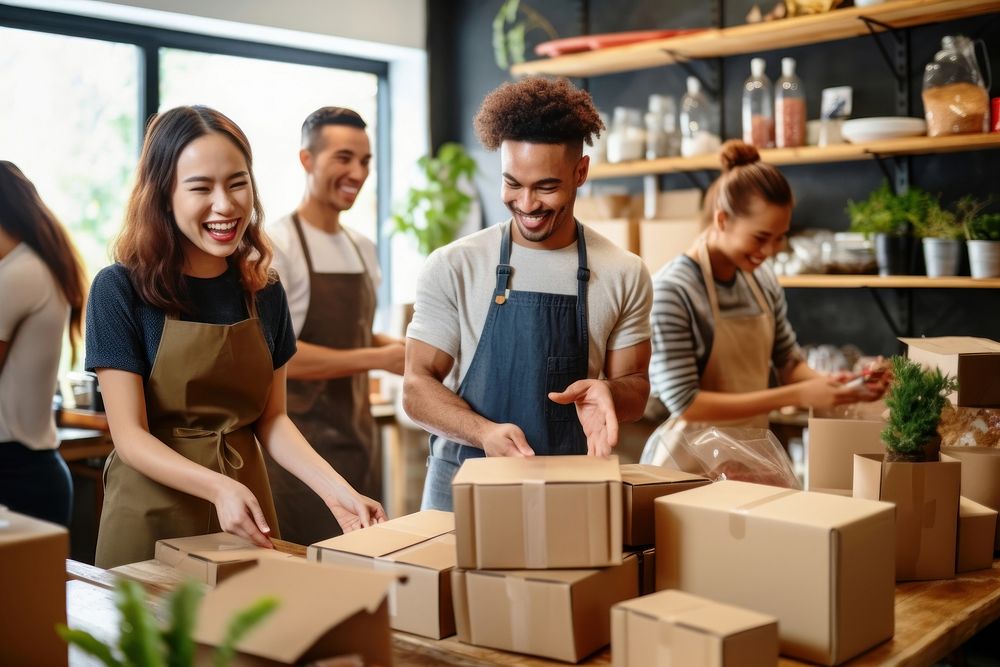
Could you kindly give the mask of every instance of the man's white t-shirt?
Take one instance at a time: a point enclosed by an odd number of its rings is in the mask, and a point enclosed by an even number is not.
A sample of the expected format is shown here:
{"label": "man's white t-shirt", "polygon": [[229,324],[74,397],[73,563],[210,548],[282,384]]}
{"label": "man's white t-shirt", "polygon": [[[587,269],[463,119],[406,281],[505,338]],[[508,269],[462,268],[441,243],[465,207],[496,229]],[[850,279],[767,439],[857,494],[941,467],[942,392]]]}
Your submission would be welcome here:
{"label": "man's white t-shirt", "polygon": [[[381,276],[375,243],[361,234],[341,224],[340,231],[331,234],[310,225],[300,216],[303,231],[309,248],[314,270],[318,273],[357,273],[368,272],[376,292],[381,282]],[[273,266],[278,273],[286,293],[295,335],[299,336],[304,325],[310,301],[309,271],[299,236],[296,231],[290,214],[266,225],[266,230],[272,242],[274,253]],[[361,259],[355,249],[354,243],[360,251]]]}
{"label": "man's white t-shirt", "polygon": [[[407,336],[428,344],[450,355],[456,362],[444,385],[455,392],[470,366],[488,313],[496,283],[496,269],[500,254],[501,231],[507,225],[495,225],[437,250],[429,256],[419,277],[414,316],[407,330]],[[590,275],[587,290],[589,344],[589,378],[601,378],[607,351],[627,348],[650,339],[650,314],[652,303],[652,286],[647,268],[639,257],[625,251],[591,229],[584,227]],[[513,290],[575,295],[577,290],[578,247],[575,243],[557,250],[531,249],[512,243],[510,262],[513,268],[509,288]]]}
{"label": "man's white t-shirt", "polygon": [[0,340],[10,343],[0,377],[0,442],[16,441],[33,450],[55,449],[58,443],[52,409],[52,401],[55,390],[62,343],[70,312],[70,308],[59,286],[41,258],[26,243],[21,243],[0,260]]}

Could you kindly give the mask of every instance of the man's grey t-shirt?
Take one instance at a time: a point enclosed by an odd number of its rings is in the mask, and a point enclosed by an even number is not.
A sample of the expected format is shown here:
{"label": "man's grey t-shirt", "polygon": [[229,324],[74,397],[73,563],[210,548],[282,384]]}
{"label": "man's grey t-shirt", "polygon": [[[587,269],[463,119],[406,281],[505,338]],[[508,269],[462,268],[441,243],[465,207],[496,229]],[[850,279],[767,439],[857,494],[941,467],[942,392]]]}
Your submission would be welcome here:
{"label": "man's grey t-shirt", "polygon": [[[406,335],[441,350],[455,359],[453,369],[443,384],[455,392],[471,363],[481,335],[496,284],[496,269],[500,254],[501,232],[510,228],[505,224],[491,227],[458,240],[434,252],[429,256],[419,277],[414,316]],[[652,285],[647,269],[640,258],[622,249],[590,229],[584,228],[590,275],[587,293],[589,345],[589,378],[601,377],[607,351],[627,348],[650,339],[649,316],[652,304]],[[577,293],[578,246],[576,242],[557,250],[539,250],[512,244],[511,263],[513,270],[509,288],[513,290],[573,295]]]}

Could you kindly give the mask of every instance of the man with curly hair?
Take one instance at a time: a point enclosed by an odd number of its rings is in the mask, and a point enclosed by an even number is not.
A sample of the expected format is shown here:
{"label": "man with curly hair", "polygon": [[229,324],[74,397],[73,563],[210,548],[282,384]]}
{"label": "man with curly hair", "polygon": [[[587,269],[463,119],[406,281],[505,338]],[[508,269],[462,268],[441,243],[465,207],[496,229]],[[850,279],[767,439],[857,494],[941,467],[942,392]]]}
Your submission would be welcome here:
{"label": "man with curly hair", "polygon": [[486,149],[499,150],[502,173],[501,195],[512,220],[471,235],[431,253],[419,278],[414,318],[408,329],[403,403],[407,414],[432,434],[422,506],[426,509],[452,510],[451,481],[462,461],[469,457],[574,454],[609,455],[617,444],[619,422],[639,419],[649,394],[651,280],[641,260],[576,222],[573,212],[577,189],[586,181],[590,162],[582,147],[604,128],[588,94],[565,81],[530,78],[500,86],[486,97],[474,121],[477,132]]}

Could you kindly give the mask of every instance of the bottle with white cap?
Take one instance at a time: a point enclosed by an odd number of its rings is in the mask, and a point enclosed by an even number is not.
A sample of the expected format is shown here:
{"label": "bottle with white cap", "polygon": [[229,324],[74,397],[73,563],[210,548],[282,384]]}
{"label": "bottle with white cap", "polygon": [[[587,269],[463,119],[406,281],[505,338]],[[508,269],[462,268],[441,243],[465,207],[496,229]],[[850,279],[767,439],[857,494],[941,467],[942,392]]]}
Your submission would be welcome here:
{"label": "bottle with white cap", "polygon": [[804,87],[802,81],[795,73],[796,61],[792,58],[782,58],[782,77],[776,82],[775,91],[775,141],[778,148],[805,146],[806,132],[806,103]]}
{"label": "bottle with white cap", "polygon": [[682,139],[681,148],[681,156],[688,157],[711,153],[718,149],[720,142],[718,137],[712,130],[712,116],[708,98],[702,93],[700,81],[694,77],[687,77],[687,92],[682,99],[680,118]]}
{"label": "bottle with white cap", "polygon": [[761,58],[753,58],[751,62],[751,76],[744,82],[742,101],[742,119],[743,141],[759,148],[768,148],[774,146],[774,116],[772,102],[772,84],[765,72],[765,61]]}

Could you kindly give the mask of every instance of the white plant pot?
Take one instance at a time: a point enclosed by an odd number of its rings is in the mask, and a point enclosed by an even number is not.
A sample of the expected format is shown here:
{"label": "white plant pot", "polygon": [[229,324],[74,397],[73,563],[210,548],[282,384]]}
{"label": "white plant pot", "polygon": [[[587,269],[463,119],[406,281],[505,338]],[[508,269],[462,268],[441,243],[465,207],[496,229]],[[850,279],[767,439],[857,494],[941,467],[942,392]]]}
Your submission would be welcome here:
{"label": "white plant pot", "polygon": [[954,276],[958,275],[961,257],[961,241],[953,239],[924,238],[922,242],[927,276],[933,278]]}
{"label": "white plant pot", "polygon": [[967,243],[969,254],[971,272],[972,278],[983,279],[1000,277],[1000,241],[969,240]]}

